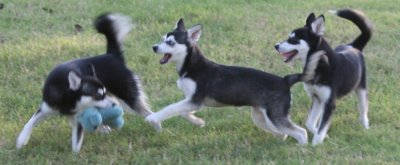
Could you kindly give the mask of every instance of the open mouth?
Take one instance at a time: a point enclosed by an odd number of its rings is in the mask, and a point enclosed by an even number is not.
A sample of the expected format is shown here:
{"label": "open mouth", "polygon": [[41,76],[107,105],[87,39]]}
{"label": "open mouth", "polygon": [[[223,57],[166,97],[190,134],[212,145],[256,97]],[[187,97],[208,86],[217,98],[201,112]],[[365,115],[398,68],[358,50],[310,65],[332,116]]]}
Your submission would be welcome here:
{"label": "open mouth", "polygon": [[173,55],[169,53],[165,53],[163,57],[159,62],[161,63],[159,64],[165,64],[169,61],[172,56]]}
{"label": "open mouth", "polygon": [[280,53],[284,58],[284,62],[289,62],[292,58],[296,56],[298,52],[297,50],[292,50],[294,51],[284,52],[280,52]]}

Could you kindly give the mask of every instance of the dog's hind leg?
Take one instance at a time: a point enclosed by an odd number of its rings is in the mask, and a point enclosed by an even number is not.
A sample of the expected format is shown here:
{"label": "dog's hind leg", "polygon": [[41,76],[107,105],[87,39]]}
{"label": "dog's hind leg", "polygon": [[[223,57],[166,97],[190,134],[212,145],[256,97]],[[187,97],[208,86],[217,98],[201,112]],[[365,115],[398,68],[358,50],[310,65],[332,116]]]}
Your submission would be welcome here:
{"label": "dog's hind leg", "polygon": [[256,126],[264,130],[265,131],[270,132],[274,135],[280,137],[284,140],[286,139],[287,135],[278,130],[271,121],[269,117],[268,117],[266,113],[266,109],[261,108],[257,107],[253,107],[252,113],[251,116],[253,121]]}
{"label": "dog's hind leg", "polygon": [[[134,102],[131,106],[131,108],[139,114],[143,116],[143,117],[147,117],[149,115],[153,113],[150,109],[150,107],[148,103],[147,102],[147,97],[142,87],[139,77],[135,75],[133,75],[133,81],[134,81],[137,88],[137,90],[136,92],[132,91],[130,91],[138,94]],[[132,83],[131,85],[133,85]]]}
{"label": "dog's hind leg", "polygon": [[361,80],[358,87],[355,91],[356,94],[358,99],[358,108],[360,113],[360,117],[359,119],[360,121],[363,125],[365,129],[369,129],[368,109],[368,95],[366,77],[366,73],[365,62],[363,61],[362,73]]}
{"label": "dog's hind leg", "polygon": [[365,129],[369,129],[368,109],[368,97],[367,90],[362,88],[357,88],[355,92],[356,92],[358,100],[358,108],[360,113],[360,117],[359,119],[360,121],[363,125]]}
{"label": "dog's hind leg", "polygon": [[306,144],[308,143],[308,139],[307,132],[304,128],[298,126],[291,121],[289,117],[288,110],[290,107],[289,103],[287,106],[286,106],[282,104],[277,104],[273,105],[274,109],[270,109],[267,113],[267,114],[266,118],[269,117],[271,121],[274,128],[278,130],[283,134],[286,134],[294,138],[301,144]]}
{"label": "dog's hind leg", "polygon": [[25,125],[23,129],[19,135],[16,142],[16,148],[19,149],[21,148],[28,143],[29,139],[33,129],[37,124],[45,119],[50,116],[52,116],[57,113],[55,111],[46,104],[48,103],[43,102],[38,111],[35,113],[33,115],[30,119]]}
{"label": "dog's hind leg", "polygon": [[194,113],[197,111],[191,111],[193,112],[186,113],[182,113],[180,116],[184,118],[193,124],[194,124],[200,127],[204,127],[205,125],[205,121],[202,119],[194,115]]}
{"label": "dog's hind leg", "polygon": [[277,118],[273,118],[273,121],[272,121],[279,130],[284,133],[294,138],[301,144],[307,144],[308,142],[308,140],[307,131],[303,128],[293,123],[288,117],[289,116],[283,117],[284,116]]}
{"label": "dog's hind leg", "polygon": [[307,119],[306,124],[307,129],[313,133],[314,134],[316,134],[318,130],[318,126],[317,124],[323,110],[323,104],[321,104],[320,100],[313,96],[312,99],[312,105],[309,111],[309,114]]}
{"label": "dog's hind leg", "polygon": [[81,124],[75,121],[70,122],[72,129],[72,148],[73,152],[78,153],[80,151],[82,144],[84,135],[83,128]]}
{"label": "dog's hind leg", "polygon": [[119,100],[123,106],[123,107],[125,111],[133,113],[138,114],[144,117],[145,117],[153,113],[150,109],[150,107],[148,103],[147,102],[147,98],[141,86],[141,84],[140,79],[129,71],[125,71],[128,72],[124,75],[132,75],[128,77],[124,77],[119,80],[118,84],[112,83],[106,83],[106,87],[111,93],[111,94],[116,96]]}
{"label": "dog's hind leg", "polygon": [[366,72],[366,68],[363,55],[362,58],[362,73],[361,80],[359,83],[358,87],[355,91],[356,94],[358,99],[358,108],[360,113],[360,117],[359,119],[360,121],[363,125],[365,129],[369,129],[368,109],[368,94],[367,87]]}
{"label": "dog's hind leg", "polygon": [[321,144],[326,136],[327,134],[327,132],[330,126],[330,123],[332,115],[335,110],[336,107],[335,102],[335,98],[330,98],[325,104],[323,113],[321,118],[320,119],[318,127],[318,132],[315,134],[314,134],[312,142],[313,145]]}

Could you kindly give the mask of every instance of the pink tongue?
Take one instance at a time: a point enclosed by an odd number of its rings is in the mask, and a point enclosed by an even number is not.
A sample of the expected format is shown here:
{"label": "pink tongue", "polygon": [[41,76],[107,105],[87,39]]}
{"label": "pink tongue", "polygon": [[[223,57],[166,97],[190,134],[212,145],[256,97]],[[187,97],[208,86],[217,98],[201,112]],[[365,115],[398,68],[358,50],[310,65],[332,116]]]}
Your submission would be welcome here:
{"label": "pink tongue", "polygon": [[281,55],[287,58],[292,56],[295,52],[291,51],[292,52],[281,53]]}
{"label": "pink tongue", "polygon": [[163,58],[159,61],[161,63],[159,64],[164,64],[168,62],[171,56],[170,54],[164,54]]}

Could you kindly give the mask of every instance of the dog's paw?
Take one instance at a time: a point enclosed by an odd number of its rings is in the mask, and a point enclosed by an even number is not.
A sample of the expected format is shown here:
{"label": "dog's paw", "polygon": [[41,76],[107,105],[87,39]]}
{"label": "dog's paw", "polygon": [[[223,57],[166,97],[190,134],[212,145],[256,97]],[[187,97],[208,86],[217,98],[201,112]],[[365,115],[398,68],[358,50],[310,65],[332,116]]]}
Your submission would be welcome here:
{"label": "dog's paw", "polygon": [[288,136],[287,134],[283,135],[281,137],[283,141],[287,141],[286,140]]}
{"label": "dog's paw", "polygon": [[110,128],[108,125],[102,125],[98,128],[98,132],[102,133],[103,134],[108,134],[112,132],[111,126]]}
{"label": "dog's paw", "polygon": [[205,127],[205,121],[203,119],[199,118],[198,118],[196,122],[198,123],[196,125],[200,127],[200,128]]}
{"label": "dog's paw", "polygon": [[326,136],[327,135],[319,134],[315,134],[313,137],[312,141],[312,145],[315,146],[316,146],[323,143],[324,139]]}
{"label": "dog's paw", "polygon": [[359,120],[366,130],[370,129],[369,128],[369,121],[367,117],[364,117],[360,116]]}
{"label": "dog's paw", "polygon": [[27,145],[29,138],[30,137],[23,134],[22,134],[17,138],[16,145],[16,149],[20,149],[24,146]]}
{"label": "dog's paw", "polygon": [[147,116],[145,120],[145,121],[153,126],[157,132],[161,132],[162,130],[161,122],[159,120],[154,114],[150,114],[152,115]]}

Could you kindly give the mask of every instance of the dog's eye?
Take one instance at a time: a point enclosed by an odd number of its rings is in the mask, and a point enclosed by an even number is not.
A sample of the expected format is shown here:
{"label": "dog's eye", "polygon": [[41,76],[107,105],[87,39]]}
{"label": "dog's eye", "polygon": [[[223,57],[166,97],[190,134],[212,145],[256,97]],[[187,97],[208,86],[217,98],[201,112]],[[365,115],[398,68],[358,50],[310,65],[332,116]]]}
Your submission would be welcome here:
{"label": "dog's eye", "polygon": [[166,44],[170,46],[174,46],[175,44],[176,43],[170,40],[167,41],[165,41]]}
{"label": "dog's eye", "polygon": [[299,39],[296,37],[290,37],[288,40],[289,43],[292,44],[299,44]]}

